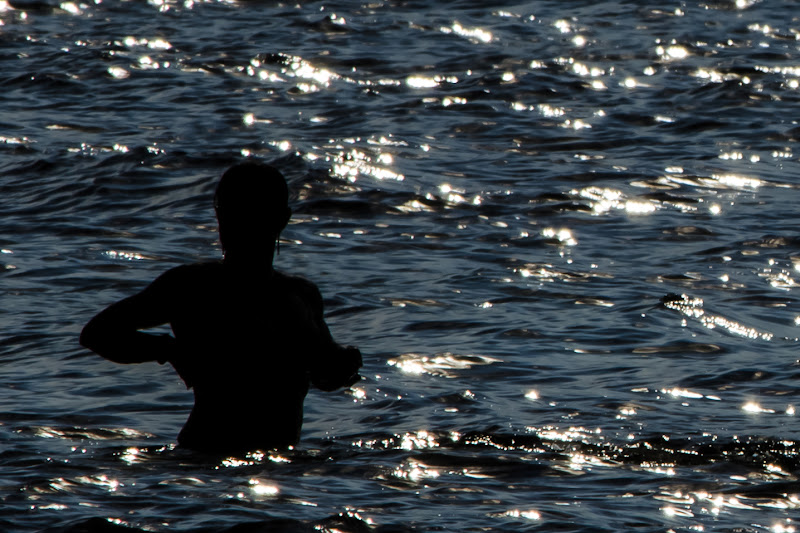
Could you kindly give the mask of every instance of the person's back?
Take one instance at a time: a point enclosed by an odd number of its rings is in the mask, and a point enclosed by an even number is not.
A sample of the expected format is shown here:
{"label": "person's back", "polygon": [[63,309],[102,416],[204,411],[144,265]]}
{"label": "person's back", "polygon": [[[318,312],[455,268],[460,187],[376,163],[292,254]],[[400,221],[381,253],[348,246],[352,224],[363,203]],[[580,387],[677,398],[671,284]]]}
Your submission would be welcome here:
{"label": "person's back", "polygon": [[[273,213],[258,213],[256,204],[250,205],[230,201],[217,209],[225,254],[223,261],[180,266],[167,271],[142,292],[109,307],[84,327],[81,343],[116,362],[169,361],[195,395],[194,408],[178,439],[181,446],[208,451],[228,451],[282,447],[298,442],[304,401],[310,382],[326,391],[355,383],[361,356],[357,349],[340,347],[333,341],[322,316],[322,299],[316,286],[309,281],[276,272],[271,265],[274,244],[290,213],[275,218]],[[153,335],[137,330],[169,322],[175,337]],[[249,164],[244,170],[251,178],[264,172],[264,166]],[[234,204],[244,212],[227,212]],[[254,226],[259,220],[266,220],[266,226]],[[225,174],[237,176],[235,167]],[[119,348],[125,342],[132,344],[129,348]]]}

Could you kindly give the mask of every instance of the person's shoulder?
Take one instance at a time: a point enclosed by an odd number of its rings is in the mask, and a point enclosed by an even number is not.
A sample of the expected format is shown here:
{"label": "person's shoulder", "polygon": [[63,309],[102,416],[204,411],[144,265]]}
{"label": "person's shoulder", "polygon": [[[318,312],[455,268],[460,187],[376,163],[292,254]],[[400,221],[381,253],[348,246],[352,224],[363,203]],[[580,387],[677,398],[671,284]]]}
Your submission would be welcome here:
{"label": "person's shoulder", "polygon": [[275,270],[274,274],[279,282],[284,286],[299,290],[319,291],[317,287],[313,282],[302,276],[286,274],[286,273]]}
{"label": "person's shoulder", "polygon": [[181,265],[171,268],[162,274],[155,280],[154,285],[179,287],[185,284],[193,284],[205,278],[218,275],[221,270],[222,263],[218,261],[208,261]]}
{"label": "person's shoulder", "polygon": [[307,301],[317,302],[322,300],[321,294],[316,284],[301,276],[285,274],[276,270],[275,275],[279,283],[288,291],[302,298]]}
{"label": "person's shoulder", "polygon": [[223,264],[221,260],[212,260],[208,261],[205,261],[181,265],[172,269],[181,271],[185,275],[214,275],[223,271]]}

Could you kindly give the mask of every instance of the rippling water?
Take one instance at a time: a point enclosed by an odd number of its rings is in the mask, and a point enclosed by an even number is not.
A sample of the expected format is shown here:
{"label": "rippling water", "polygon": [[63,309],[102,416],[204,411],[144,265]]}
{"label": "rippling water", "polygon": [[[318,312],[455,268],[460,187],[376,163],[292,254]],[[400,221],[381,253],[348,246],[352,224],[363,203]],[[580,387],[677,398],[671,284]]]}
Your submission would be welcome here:
{"label": "rippling water", "polygon": [[[534,2],[488,7],[478,1],[205,2],[0,0],[0,125],[2,325],[0,336],[0,528],[4,531],[520,531],[795,531],[800,499],[797,416],[800,241],[797,237],[800,25],[795,1]],[[210,198],[221,171],[248,156],[278,165],[291,181],[295,216],[282,241],[278,267],[315,279],[325,295],[329,323],[338,341],[362,347],[365,379],[353,390],[309,395],[302,444],[287,453],[213,459],[173,449],[192,398],[170,369],[156,365],[118,366],[94,356],[76,344],[80,328],[93,314],[177,264],[220,256]]]}

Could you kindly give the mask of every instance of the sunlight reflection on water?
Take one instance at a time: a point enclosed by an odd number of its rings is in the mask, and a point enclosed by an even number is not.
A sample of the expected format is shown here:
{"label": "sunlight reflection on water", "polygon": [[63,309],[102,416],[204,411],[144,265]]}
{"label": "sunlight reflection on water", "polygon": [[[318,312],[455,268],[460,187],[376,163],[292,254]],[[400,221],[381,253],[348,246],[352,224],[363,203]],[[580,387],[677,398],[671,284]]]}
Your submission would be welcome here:
{"label": "sunlight reflection on water", "polygon": [[[568,18],[556,4],[506,6],[355,3],[337,5],[155,0],[146,3],[0,2],[6,103],[14,124],[0,139],[5,202],[0,272],[5,275],[4,386],[3,522],[34,531],[100,517],[106,522],[157,531],[237,528],[252,520],[303,530],[463,530],[465,524],[492,532],[536,528],[596,531],[742,529],[795,531],[797,435],[794,429],[797,331],[796,125],[792,113],[800,81],[792,6],[747,0],[621,10],[611,4],[574,6]],[[259,158],[278,164],[292,182],[295,217],[283,237],[279,266],[320,283],[334,337],[364,347],[364,380],[348,392],[310,393],[303,440],[297,449],[253,452],[239,457],[197,459],[171,445],[186,414],[188,394],[166,369],[119,368],[88,356],[75,342],[81,325],[97,308],[136,291],[173,264],[220,256],[209,200],[217,174],[240,158]]]}
{"label": "sunlight reflection on water", "polygon": [[427,374],[444,377],[457,377],[458,371],[467,370],[475,366],[492,364],[500,362],[500,359],[479,355],[463,355],[448,353],[438,354],[431,356],[409,353],[387,361],[389,365],[397,368],[403,372],[414,375]]}

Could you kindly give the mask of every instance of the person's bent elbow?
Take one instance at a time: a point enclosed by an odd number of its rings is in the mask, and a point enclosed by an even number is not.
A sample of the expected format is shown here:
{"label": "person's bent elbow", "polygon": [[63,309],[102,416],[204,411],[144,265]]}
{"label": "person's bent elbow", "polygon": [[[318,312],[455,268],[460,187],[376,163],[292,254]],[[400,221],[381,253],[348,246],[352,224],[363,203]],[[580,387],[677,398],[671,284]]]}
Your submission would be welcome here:
{"label": "person's bent elbow", "polygon": [[79,339],[79,343],[84,347],[98,354],[102,348],[102,340],[103,336],[101,330],[98,326],[96,318],[92,318],[84,327],[81,332]]}
{"label": "person's bent elbow", "polygon": [[140,358],[133,354],[136,348],[135,330],[129,331],[116,325],[105,316],[103,312],[91,319],[82,330],[79,341],[82,346],[102,357],[115,363],[126,364],[142,362]]}

